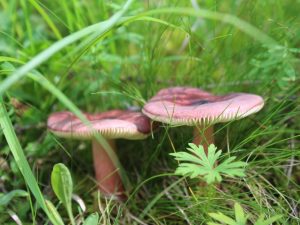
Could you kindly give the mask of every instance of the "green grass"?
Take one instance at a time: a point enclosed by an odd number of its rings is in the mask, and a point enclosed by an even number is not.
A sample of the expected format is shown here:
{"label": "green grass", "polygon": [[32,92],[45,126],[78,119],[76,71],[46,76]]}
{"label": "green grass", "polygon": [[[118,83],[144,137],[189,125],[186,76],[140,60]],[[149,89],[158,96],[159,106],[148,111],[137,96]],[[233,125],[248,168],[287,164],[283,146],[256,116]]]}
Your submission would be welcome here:
{"label": "green grass", "polygon": [[[299,224],[300,174],[299,170],[300,110],[299,103],[300,37],[299,18],[300,2],[291,0],[213,1],[199,1],[200,10],[195,11],[189,1],[105,1],[101,0],[77,1],[1,0],[0,5],[0,67],[1,121],[0,144],[0,190],[3,196],[11,196],[12,190],[24,190],[30,193],[32,204],[21,196],[14,196],[5,206],[0,202],[0,224],[13,222],[8,212],[15,212],[24,224],[40,224],[49,223],[45,199],[54,203],[65,223],[69,222],[68,215],[53,193],[49,176],[55,163],[64,163],[70,170],[73,178],[74,192],[82,198],[87,208],[87,212],[81,212],[73,201],[73,213],[76,218],[85,218],[93,212],[99,212],[100,220],[108,224],[206,224],[212,221],[208,213],[220,212],[234,219],[233,204],[239,202],[253,223],[262,213],[267,216],[282,215],[279,224]],[[216,146],[229,156],[238,156],[238,160],[247,161],[246,177],[239,179],[225,178],[221,184],[221,192],[213,186],[199,188],[197,179],[183,179],[172,174],[178,165],[169,154],[175,150],[182,151],[192,139],[192,130],[188,127],[162,127],[145,141],[118,140],[120,163],[106,144],[107,150],[121,170],[123,179],[128,181],[132,194],[127,202],[120,205],[114,202],[100,201],[94,179],[90,146],[87,142],[59,139],[46,130],[46,121],[49,114],[59,110],[71,110],[84,120],[80,110],[94,112],[117,108],[140,107],[161,88],[181,85],[198,87],[220,94],[231,92],[250,92],[263,96],[267,103],[262,111],[245,119],[215,126]],[[17,99],[26,109],[23,113],[11,103]],[[198,16],[201,22],[197,30],[192,33],[191,28]],[[186,47],[182,50],[182,43],[188,34],[190,38]],[[106,142],[98,136],[99,142]]]}

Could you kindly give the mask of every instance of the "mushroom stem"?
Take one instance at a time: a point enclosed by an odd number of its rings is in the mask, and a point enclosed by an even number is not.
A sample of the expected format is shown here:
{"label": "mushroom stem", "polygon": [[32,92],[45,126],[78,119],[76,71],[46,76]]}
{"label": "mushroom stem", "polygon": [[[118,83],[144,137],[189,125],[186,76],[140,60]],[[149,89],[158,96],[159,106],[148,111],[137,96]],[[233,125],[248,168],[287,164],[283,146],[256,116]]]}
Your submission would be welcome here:
{"label": "mushroom stem", "polygon": [[207,154],[208,146],[213,143],[214,143],[214,135],[213,137],[214,130],[213,125],[208,127],[205,127],[205,125],[199,125],[194,128],[194,132],[193,137],[194,137],[193,142],[194,144],[198,145],[202,144]]}
{"label": "mushroom stem", "polygon": [[[121,178],[118,172],[118,170],[101,144],[95,139],[92,141],[93,155],[93,160],[95,173],[97,182],[98,182],[99,188],[101,192],[102,193],[108,197],[114,196],[115,197],[119,198],[119,199],[124,197],[124,189]],[[113,140],[107,140],[113,150],[115,151],[115,141]]]}
{"label": "mushroom stem", "polygon": [[[203,125],[199,125],[194,128],[194,132],[193,137],[194,137],[193,142],[194,144],[199,145],[201,144],[204,148],[206,155],[208,154],[208,147],[209,145],[214,143],[214,127],[213,125],[206,127],[208,126]],[[204,187],[208,185],[204,182],[200,182],[199,185],[200,187]],[[220,186],[218,183],[217,188],[220,188]],[[217,165],[217,164],[218,163],[214,164]]]}

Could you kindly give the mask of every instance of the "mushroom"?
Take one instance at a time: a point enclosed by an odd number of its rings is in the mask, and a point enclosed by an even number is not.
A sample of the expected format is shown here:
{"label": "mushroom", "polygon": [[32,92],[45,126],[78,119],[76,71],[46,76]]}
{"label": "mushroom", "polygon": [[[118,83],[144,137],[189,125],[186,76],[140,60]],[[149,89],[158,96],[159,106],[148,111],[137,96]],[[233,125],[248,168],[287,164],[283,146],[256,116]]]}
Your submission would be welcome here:
{"label": "mushroom", "polygon": [[213,130],[213,124],[220,122],[226,122],[242,118],[259,111],[264,106],[264,101],[261,96],[245,93],[235,93],[222,96],[218,96],[197,88],[187,87],[173,87],[161,90],[145,104],[142,110],[143,113],[153,120],[173,125],[183,125],[194,126],[194,138],[193,142],[198,145],[202,144],[207,151],[208,145],[214,143]]}
{"label": "mushroom", "polygon": [[133,140],[144,139],[151,133],[151,120],[139,112],[116,110],[113,110],[102,113],[94,114],[83,113],[90,122],[91,127],[86,126],[83,122],[72,113],[67,111],[54,113],[49,116],[47,124],[49,130],[56,135],[60,137],[84,140],[92,140],[94,170],[101,193],[108,197],[114,197],[121,200],[126,198],[122,181],[117,169],[107,153],[100,143],[94,138],[94,132],[101,134],[108,142],[115,152],[115,140],[113,139],[121,138]]}

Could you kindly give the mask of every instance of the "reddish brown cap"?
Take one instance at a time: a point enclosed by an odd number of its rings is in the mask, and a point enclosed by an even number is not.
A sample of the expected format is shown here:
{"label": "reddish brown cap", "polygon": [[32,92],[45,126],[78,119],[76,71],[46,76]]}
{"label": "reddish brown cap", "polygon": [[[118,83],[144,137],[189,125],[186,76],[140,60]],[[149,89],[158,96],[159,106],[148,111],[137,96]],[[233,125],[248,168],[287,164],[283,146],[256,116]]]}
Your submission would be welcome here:
{"label": "reddish brown cap", "polygon": [[67,111],[54,113],[49,116],[47,124],[49,130],[58,136],[63,137],[69,138],[84,139],[89,139],[93,138],[93,132],[97,132],[107,138],[112,139],[116,138],[135,139],[143,139],[147,137],[151,132],[151,123],[150,119],[139,112],[116,110],[113,110],[105,112],[96,114],[92,114],[84,113],[84,114],[91,124],[92,129],[87,126],[78,118],[72,113]]}
{"label": "reddish brown cap", "polygon": [[142,112],[153,120],[175,125],[185,125],[208,124],[213,124],[219,122],[225,122],[242,118],[258,111],[263,107],[264,101],[261,96],[244,93],[235,93],[222,96],[217,96],[197,88],[185,87],[173,87],[171,88],[163,89],[157,93],[157,95],[150,99],[143,108]]}

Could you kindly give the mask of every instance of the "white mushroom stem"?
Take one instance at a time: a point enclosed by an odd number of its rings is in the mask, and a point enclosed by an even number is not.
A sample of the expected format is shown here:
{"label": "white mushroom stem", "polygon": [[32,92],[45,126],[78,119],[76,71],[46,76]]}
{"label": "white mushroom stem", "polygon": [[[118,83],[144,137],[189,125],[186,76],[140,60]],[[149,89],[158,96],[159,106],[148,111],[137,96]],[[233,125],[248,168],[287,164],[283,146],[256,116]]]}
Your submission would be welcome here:
{"label": "white mushroom stem", "polygon": [[[95,173],[97,182],[98,182],[99,188],[101,192],[102,193],[108,197],[114,196],[120,199],[124,198],[124,189],[121,178],[118,171],[118,168],[116,168],[113,162],[103,147],[98,141],[94,139],[92,142],[93,154],[93,160]],[[107,141],[115,152],[115,141],[113,140],[107,140]]]}
{"label": "white mushroom stem", "polygon": [[206,127],[208,126],[203,125],[199,125],[194,128],[194,131],[193,138],[194,136],[193,143],[197,145],[203,145],[204,148],[207,153],[208,147],[209,145],[214,143],[214,135],[213,137],[214,130],[213,125]]}

